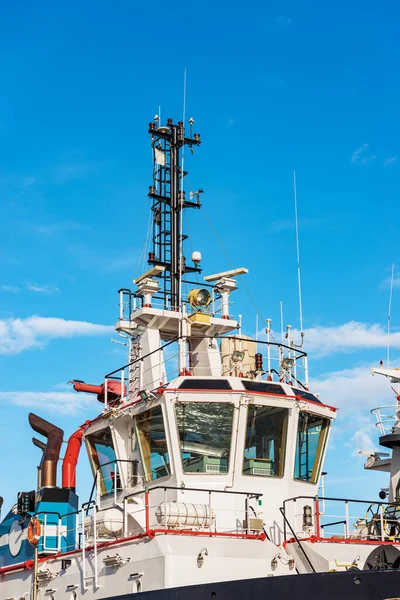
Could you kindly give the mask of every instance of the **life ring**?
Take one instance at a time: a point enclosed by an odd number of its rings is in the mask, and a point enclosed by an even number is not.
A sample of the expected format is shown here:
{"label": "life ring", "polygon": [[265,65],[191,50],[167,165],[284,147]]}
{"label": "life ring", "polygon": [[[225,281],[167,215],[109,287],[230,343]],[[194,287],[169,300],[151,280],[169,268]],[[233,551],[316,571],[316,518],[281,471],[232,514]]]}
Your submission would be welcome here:
{"label": "life ring", "polygon": [[30,521],[28,526],[27,535],[29,543],[33,546],[37,545],[40,539],[41,535],[41,525],[39,520],[37,517],[33,517]]}

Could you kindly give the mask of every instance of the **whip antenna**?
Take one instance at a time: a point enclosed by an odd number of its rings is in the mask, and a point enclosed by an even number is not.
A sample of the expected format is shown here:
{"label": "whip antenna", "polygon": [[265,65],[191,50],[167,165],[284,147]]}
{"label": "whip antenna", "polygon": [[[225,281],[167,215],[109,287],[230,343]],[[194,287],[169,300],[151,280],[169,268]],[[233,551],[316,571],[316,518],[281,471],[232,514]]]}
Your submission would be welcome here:
{"label": "whip antenna", "polygon": [[387,368],[389,368],[390,362],[390,323],[391,315],[392,295],[393,291],[394,273],[394,261],[392,264],[391,279],[390,283],[389,304],[388,310],[387,333]]}
{"label": "whip antenna", "polygon": [[296,175],[295,171],[293,171],[294,195],[295,220],[296,242],[297,263],[298,285],[299,309],[301,341],[301,345],[303,345],[304,332],[303,331],[303,318],[302,301],[301,278],[300,256],[299,243],[298,216],[297,201]]}

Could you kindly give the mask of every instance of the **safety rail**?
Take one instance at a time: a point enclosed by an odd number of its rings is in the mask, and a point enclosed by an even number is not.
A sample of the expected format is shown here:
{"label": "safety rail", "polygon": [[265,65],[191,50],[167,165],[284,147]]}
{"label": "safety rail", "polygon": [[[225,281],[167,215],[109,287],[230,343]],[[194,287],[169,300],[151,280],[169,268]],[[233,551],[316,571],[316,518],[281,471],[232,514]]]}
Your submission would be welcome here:
{"label": "safety rail", "polygon": [[[282,509],[284,534],[284,539],[309,539],[329,541],[346,540],[357,541],[387,541],[400,542],[400,505],[386,502],[365,500],[311,496],[300,496],[283,501]],[[357,511],[355,507],[365,506],[364,515]]]}
{"label": "safety rail", "polygon": [[[171,534],[254,539],[262,539],[266,537],[260,512],[257,508],[257,502],[261,500],[262,494],[221,490],[167,486],[160,485],[126,495],[123,500],[124,526],[124,536],[139,535],[144,529],[146,536],[153,537],[157,534]],[[129,529],[128,524],[130,519],[138,525],[136,529]],[[144,501],[130,506],[131,499],[140,498]],[[243,503],[239,503],[238,498],[243,498]],[[150,499],[156,497],[156,501]]]}
{"label": "safety rail", "polygon": [[[260,382],[284,382],[302,389],[307,393],[308,385],[308,369],[307,354],[301,349],[294,346],[291,341],[289,345],[270,341],[257,340],[238,336],[230,336],[224,335],[211,338],[220,344],[221,364],[221,370],[213,375],[217,377],[234,376],[252,378]],[[168,383],[180,375],[191,376],[204,376],[209,375],[209,367],[204,367],[204,373],[198,365],[195,372],[192,365],[194,357],[199,357],[207,352],[192,352],[184,345],[179,349],[180,343],[185,341],[184,336],[177,336],[155,350],[137,358],[109,373],[105,377],[105,409],[108,409],[108,382],[120,381],[121,390],[125,390],[125,394],[120,400],[122,404],[135,399],[139,399],[138,392],[143,389],[142,382],[149,379],[148,376],[151,372],[154,384],[148,388],[150,392],[156,392],[168,385]],[[158,358],[152,360],[151,365],[144,369],[144,361],[152,356],[158,354]],[[137,368],[137,381],[133,390],[131,372]]]}
{"label": "safety rail", "polygon": [[[95,591],[98,587],[99,563],[98,550],[144,538],[152,538],[159,534],[171,534],[216,537],[225,537],[264,541],[267,537],[261,515],[257,508],[261,502],[262,494],[247,492],[166,486],[156,486],[128,494],[123,499],[123,523],[119,535],[105,535],[102,517],[110,507],[99,508],[94,500],[84,503],[79,510],[70,512],[63,515],[49,511],[42,511],[32,516],[39,518],[43,526],[39,548],[38,564],[57,558],[64,558],[80,552],[82,557],[82,567],[83,589],[88,589],[88,582],[91,581]],[[168,503],[178,506],[175,498],[170,502],[167,494],[173,491],[177,495],[196,495],[185,500],[196,498],[197,503],[189,502],[186,506],[186,514],[182,514],[185,522],[178,522],[176,511],[171,513],[175,522],[169,522],[166,508]],[[48,520],[50,516],[55,518],[55,528],[51,532],[52,537],[57,534],[56,545],[46,552],[48,532],[45,528],[49,526]],[[0,576],[19,569],[32,568],[31,561],[0,567]],[[69,528],[64,526],[62,521],[73,516],[74,527]],[[63,545],[63,538],[70,539],[71,533],[74,541],[68,546]],[[150,501],[150,493],[159,495],[154,505]],[[204,495],[207,503],[198,504],[199,496]],[[244,499],[244,503],[238,502],[232,505],[232,499]],[[139,524],[137,530],[131,527],[132,522]],[[190,507],[196,507],[194,513],[190,514]],[[220,501],[212,500],[219,494]],[[128,506],[133,498],[133,508]],[[199,513],[198,507],[202,507]]]}
{"label": "safety rail", "polygon": [[[118,291],[119,297],[119,317],[120,321],[130,321],[133,313],[143,307],[144,301],[140,292],[133,292],[128,289],[123,288]],[[192,290],[193,286],[197,288],[207,288],[210,292],[210,299],[209,314],[215,317],[222,316],[222,309],[220,301],[221,295],[215,286],[202,282],[201,284],[183,280],[182,295],[182,304],[185,305],[189,304],[188,298],[188,294],[185,290],[186,285],[190,285]],[[168,298],[155,294],[152,298],[152,307],[164,310],[176,310],[170,304]]]}
{"label": "safety rail", "polygon": [[380,407],[373,408],[370,412],[375,416],[376,420],[375,426],[379,429],[381,436],[393,433],[397,422],[400,418],[400,403],[396,404],[379,406]]}
{"label": "safety rail", "polygon": [[[81,550],[84,557],[88,547],[96,552],[97,545],[145,535],[151,537],[159,533],[239,537],[264,539],[265,535],[262,519],[262,513],[257,509],[263,495],[258,493],[196,488],[165,486],[160,485],[123,495],[116,506],[122,506],[120,532],[107,535],[101,527],[101,516],[116,504],[102,508],[93,500],[83,503],[80,509],[64,514],[48,511],[42,511],[36,514],[42,524],[40,554],[58,554]],[[66,523],[67,517],[73,517],[69,522],[74,524],[69,529]]]}

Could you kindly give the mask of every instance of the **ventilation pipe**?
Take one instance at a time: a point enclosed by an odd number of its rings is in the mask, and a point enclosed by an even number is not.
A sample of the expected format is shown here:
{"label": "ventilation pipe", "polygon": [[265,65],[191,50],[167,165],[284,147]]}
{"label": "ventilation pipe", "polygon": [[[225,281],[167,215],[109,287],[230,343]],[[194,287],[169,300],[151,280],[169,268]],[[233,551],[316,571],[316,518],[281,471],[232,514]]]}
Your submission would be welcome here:
{"label": "ventilation pipe", "polygon": [[47,443],[45,444],[33,437],[33,443],[37,446],[42,449],[43,453],[40,465],[40,488],[49,487],[56,487],[57,477],[57,465],[64,433],[63,430],[57,427],[49,422],[34,414],[30,413],[28,417],[31,426],[33,430],[47,438]]}
{"label": "ventilation pipe", "polygon": [[62,468],[62,487],[70,489],[75,492],[76,486],[76,468],[82,444],[83,435],[86,428],[90,421],[89,421],[83,425],[75,432],[69,438],[66,451],[64,456]]}
{"label": "ventilation pipe", "polygon": [[107,405],[116,405],[120,403],[122,397],[126,396],[126,386],[121,384],[121,382],[116,380],[106,380],[106,382],[100,385],[88,384],[82,381],[77,380],[73,380],[68,383],[72,383],[75,391],[96,394],[99,401],[105,403],[106,390],[107,392]]}

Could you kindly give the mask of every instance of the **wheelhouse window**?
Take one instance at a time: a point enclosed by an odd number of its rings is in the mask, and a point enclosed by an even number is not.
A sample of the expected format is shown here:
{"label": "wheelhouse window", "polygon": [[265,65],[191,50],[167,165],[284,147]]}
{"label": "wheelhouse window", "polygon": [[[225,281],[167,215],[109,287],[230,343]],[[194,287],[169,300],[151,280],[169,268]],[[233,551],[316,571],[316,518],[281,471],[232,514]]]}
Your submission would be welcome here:
{"label": "wheelhouse window", "polygon": [[226,474],[229,469],[230,448],[231,444],[234,406],[229,403],[212,403],[208,402],[188,403],[176,403],[175,411],[184,473]]}
{"label": "wheelhouse window", "polygon": [[317,482],[329,427],[329,419],[316,415],[305,412],[300,412],[299,417],[296,444],[296,450],[294,478],[312,483]]}
{"label": "wheelhouse window", "polygon": [[242,383],[244,388],[249,391],[258,392],[267,394],[282,395],[286,395],[286,393],[283,389],[281,385],[272,383],[268,383],[253,381],[249,381],[243,380]]}
{"label": "wheelhouse window", "polygon": [[282,477],[284,470],[284,464],[288,417],[288,409],[284,408],[255,405],[251,405],[248,409],[245,446],[243,468],[243,474],[255,476],[276,477]]}
{"label": "wheelhouse window", "polygon": [[112,438],[111,429],[108,427],[90,435],[86,438],[88,446],[91,463],[95,475],[100,471],[100,495],[106,495],[113,492],[116,487],[120,489],[121,487],[118,471],[118,464],[116,460],[116,456]]}
{"label": "wheelhouse window", "polygon": [[231,386],[227,380],[219,379],[199,379],[192,378],[188,379],[185,379],[179,386],[180,389],[195,390],[203,389],[212,390],[232,390]]}
{"label": "wheelhouse window", "polygon": [[162,410],[161,406],[156,406],[155,408],[136,415],[134,418],[135,429],[137,438],[146,481],[153,481],[170,475],[170,461],[167,444]]}

